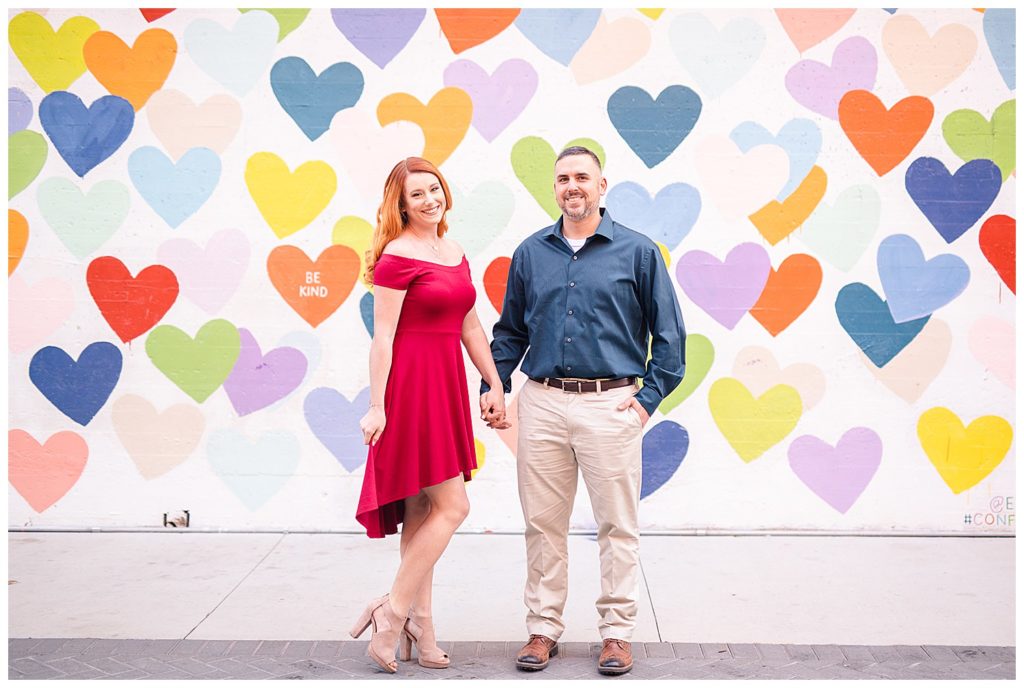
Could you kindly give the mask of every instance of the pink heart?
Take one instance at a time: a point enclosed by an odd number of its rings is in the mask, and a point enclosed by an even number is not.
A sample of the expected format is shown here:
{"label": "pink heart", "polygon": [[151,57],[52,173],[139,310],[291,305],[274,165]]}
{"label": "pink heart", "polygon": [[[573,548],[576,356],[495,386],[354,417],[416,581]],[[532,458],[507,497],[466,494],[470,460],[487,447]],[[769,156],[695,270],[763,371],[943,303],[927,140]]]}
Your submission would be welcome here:
{"label": "pink heart", "polygon": [[36,512],[41,513],[58,501],[75,485],[82,473],[88,459],[88,447],[84,439],[74,432],[64,431],[54,434],[41,446],[31,434],[19,429],[9,430],[9,482]]}
{"label": "pink heart", "polygon": [[337,158],[362,198],[368,199],[365,217],[375,216],[387,176],[398,161],[406,157],[423,155],[425,141],[422,128],[414,122],[399,121],[382,128],[375,117],[361,110],[350,108],[337,114],[327,135],[338,150]]}
{"label": "pink heart", "polygon": [[766,348],[754,346],[746,346],[737,354],[732,371],[733,377],[742,382],[755,397],[759,397],[775,386],[782,384],[793,387],[800,395],[804,410],[812,408],[823,398],[826,388],[826,379],[820,368],[808,363],[795,363],[781,369],[773,353]]}
{"label": "pink heart", "polygon": [[800,53],[829,37],[839,30],[855,13],[856,9],[777,9],[775,12],[784,29]]}
{"label": "pink heart", "polygon": [[801,60],[787,72],[785,80],[787,89],[793,98],[804,107],[838,121],[838,104],[843,95],[852,90],[873,90],[877,71],[877,52],[869,40],[859,36],[854,36],[841,42],[834,51],[831,65],[809,60]]}
{"label": "pink heart", "polygon": [[250,255],[249,238],[242,232],[235,229],[227,229],[216,233],[203,248],[191,240],[180,238],[165,241],[158,249],[159,262],[168,266],[178,277],[181,293],[211,315],[217,313],[236,291],[247,268]]}
{"label": "pink heart", "polygon": [[809,435],[798,437],[790,446],[788,452],[789,464],[796,476],[831,507],[845,514],[856,501],[873,478],[880,464],[882,453],[882,442],[877,433],[867,427],[855,427],[845,433],[834,448],[819,438]]}
{"label": "pink heart", "polygon": [[241,106],[237,100],[225,94],[214,95],[196,106],[187,95],[174,89],[163,89],[153,94],[147,103],[146,109],[151,129],[175,162],[190,148],[206,147],[222,155],[237,133],[242,119]]}
{"label": "pink heart", "polygon": [[895,357],[880,369],[862,352],[858,351],[861,360],[865,366],[876,378],[897,395],[909,403],[913,403],[919,399],[930,384],[939,374],[947,361],[952,345],[952,333],[949,325],[942,321],[932,317],[925,325],[919,334]]}
{"label": "pink heart", "polygon": [[973,356],[1001,382],[1011,389],[1015,389],[1015,361],[1016,357],[1014,349],[1015,329],[1013,324],[991,316],[985,316],[972,323],[968,333],[968,346]]}
{"label": "pink heart", "polygon": [[137,395],[129,394],[121,397],[112,404],[111,417],[115,432],[143,478],[148,481],[162,476],[185,461],[197,447],[205,429],[205,420],[201,412],[194,406],[186,404],[176,404],[159,413],[150,402]]}
{"label": "pink heart", "polygon": [[758,145],[743,153],[731,139],[723,136],[707,136],[697,146],[695,164],[703,186],[701,192],[709,196],[725,219],[733,220],[748,216],[772,201],[787,182],[790,164],[788,155],[784,149],[776,145]]}
{"label": "pink heart", "polygon": [[610,77],[631,67],[649,52],[651,44],[651,32],[643,21],[630,18],[621,18],[609,23],[602,12],[592,33],[571,61],[570,68],[578,84],[584,84]]}
{"label": "pink heart", "polygon": [[906,87],[909,94],[928,97],[937,93],[963,73],[971,63],[977,50],[977,38],[973,30],[961,24],[949,24],[942,27],[932,37],[921,23],[913,16],[901,14],[889,19],[882,31],[882,44],[897,74]]}
{"label": "pink heart", "polygon": [[538,82],[537,71],[527,62],[520,59],[505,60],[490,76],[482,67],[471,61],[463,59],[452,63],[444,72],[444,86],[460,88],[470,95],[473,105],[472,124],[489,143],[499,134],[524,110],[536,91]]}
{"label": "pink heart", "polygon": [[46,338],[64,324],[73,311],[75,302],[74,290],[70,282],[57,278],[46,278],[30,284],[18,275],[9,277],[9,294],[8,298],[9,316],[9,344],[12,351],[19,353],[35,348],[43,343]]}

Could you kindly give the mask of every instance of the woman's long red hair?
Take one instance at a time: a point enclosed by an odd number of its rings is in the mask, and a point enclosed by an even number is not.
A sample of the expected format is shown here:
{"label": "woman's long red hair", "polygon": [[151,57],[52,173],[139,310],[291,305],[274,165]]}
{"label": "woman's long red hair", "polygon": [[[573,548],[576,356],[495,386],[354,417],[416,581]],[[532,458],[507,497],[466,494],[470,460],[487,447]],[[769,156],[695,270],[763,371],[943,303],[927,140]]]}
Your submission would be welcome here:
{"label": "woman's long red hair", "polygon": [[[408,220],[404,216],[404,184],[410,173],[424,172],[431,173],[437,177],[443,190],[446,202],[445,214],[452,206],[452,200],[450,190],[445,179],[435,165],[425,159],[417,157],[409,157],[397,163],[390,173],[385,183],[382,202],[378,210],[376,227],[373,233],[371,247],[366,253],[366,270],[363,278],[367,285],[372,285],[374,268],[388,243],[398,237],[408,224]],[[448,229],[445,215],[442,216],[437,229],[437,236],[442,238]]]}

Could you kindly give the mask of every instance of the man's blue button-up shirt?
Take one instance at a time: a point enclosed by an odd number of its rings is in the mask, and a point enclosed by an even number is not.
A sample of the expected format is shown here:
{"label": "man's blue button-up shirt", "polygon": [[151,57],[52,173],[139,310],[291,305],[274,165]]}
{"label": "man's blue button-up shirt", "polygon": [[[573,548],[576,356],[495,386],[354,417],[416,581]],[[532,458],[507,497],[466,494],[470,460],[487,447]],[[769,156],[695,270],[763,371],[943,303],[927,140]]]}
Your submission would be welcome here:
{"label": "man's blue button-up shirt", "polygon": [[[603,209],[599,227],[576,254],[562,235],[562,219],[525,239],[512,256],[501,317],[493,329],[492,353],[506,392],[511,392],[511,375],[521,360],[526,376],[589,379],[640,376],[644,384],[636,398],[650,415],[683,378],[685,329],[674,289],[658,246],[647,237],[618,223]],[[647,361],[649,341],[651,360]]]}

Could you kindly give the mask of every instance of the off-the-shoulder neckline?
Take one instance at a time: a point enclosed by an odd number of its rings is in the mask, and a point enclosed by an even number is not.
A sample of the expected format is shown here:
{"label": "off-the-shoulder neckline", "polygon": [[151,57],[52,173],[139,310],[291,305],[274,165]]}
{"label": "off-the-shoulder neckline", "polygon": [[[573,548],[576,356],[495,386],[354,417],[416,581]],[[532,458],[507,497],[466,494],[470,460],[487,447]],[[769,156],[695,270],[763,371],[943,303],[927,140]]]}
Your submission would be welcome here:
{"label": "off-the-shoulder neckline", "polygon": [[381,257],[387,256],[393,258],[398,258],[426,264],[442,268],[456,268],[461,266],[467,260],[465,254],[462,257],[459,263],[452,265],[445,264],[403,256],[395,254],[390,254],[384,253]]}

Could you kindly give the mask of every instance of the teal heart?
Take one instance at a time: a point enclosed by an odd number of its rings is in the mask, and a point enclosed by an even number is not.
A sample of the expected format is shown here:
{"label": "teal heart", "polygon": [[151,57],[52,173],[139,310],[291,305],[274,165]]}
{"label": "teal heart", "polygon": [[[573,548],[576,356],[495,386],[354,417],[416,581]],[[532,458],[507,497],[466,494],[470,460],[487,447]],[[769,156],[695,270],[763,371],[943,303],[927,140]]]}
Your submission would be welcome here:
{"label": "teal heart", "polygon": [[1004,182],[1015,169],[1015,99],[1004,102],[996,108],[990,121],[977,111],[969,109],[956,110],[945,118],[942,126],[943,136],[952,151],[965,162],[981,159],[991,160],[999,167]]}
{"label": "teal heart", "polygon": [[279,26],[278,43],[303,23],[311,9],[303,9],[281,8],[274,9],[260,8],[239,8],[240,12],[244,13],[256,10],[260,11],[264,11],[272,15],[276,20]]}
{"label": "teal heart", "polygon": [[283,431],[273,431],[264,433],[253,443],[238,431],[231,429],[213,431],[207,443],[207,457],[213,471],[242,502],[250,511],[256,511],[272,498],[294,474],[299,462],[300,450],[299,443],[293,434]]}
{"label": "teal heart", "polygon": [[131,194],[125,185],[113,179],[95,183],[87,193],[83,193],[72,181],[61,178],[50,178],[40,184],[37,193],[37,199],[42,216],[61,241],[76,258],[82,259],[94,252],[115,233],[125,220],[131,205]]}
{"label": "teal heart", "polygon": [[498,235],[508,227],[515,207],[514,195],[510,189],[499,181],[483,181],[468,195],[461,192],[456,188],[452,187],[453,203],[452,209],[445,215],[453,238],[462,246],[468,258],[472,259],[491,243]]}
{"label": "teal heart", "polygon": [[197,402],[202,403],[221,386],[232,370],[241,350],[240,334],[234,325],[224,319],[216,319],[203,324],[194,340],[186,333],[173,325],[161,325],[153,329],[147,337],[145,345],[146,353],[158,369],[183,391]]}
{"label": "teal heart", "polygon": [[696,390],[706,377],[713,363],[715,355],[713,344],[706,336],[698,334],[688,334],[686,338],[685,351],[685,372],[683,380],[678,387],[663,399],[658,409],[665,415],[678,406]]}
{"label": "teal heart", "polygon": [[29,186],[39,174],[47,158],[48,150],[48,144],[42,134],[28,130],[21,130],[9,136],[8,152],[9,200]]}
{"label": "teal heart", "polygon": [[[554,166],[557,154],[550,144],[540,137],[530,136],[521,139],[514,144],[511,153],[511,160],[514,172],[530,194],[554,221],[560,216],[561,212],[554,195]],[[585,146],[596,153],[603,167],[606,161],[604,149],[593,139],[581,138],[567,143],[564,148],[577,145]]]}
{"label": "teal heart", "polygon": [[822,201],[805,223],[795,234],[804,243],[819,257],[845,272],[853,268],[868,247],[879,227],[881,207],[880,198],[877,191],[869,185],[856,185],[842,191],[831,206]]}

